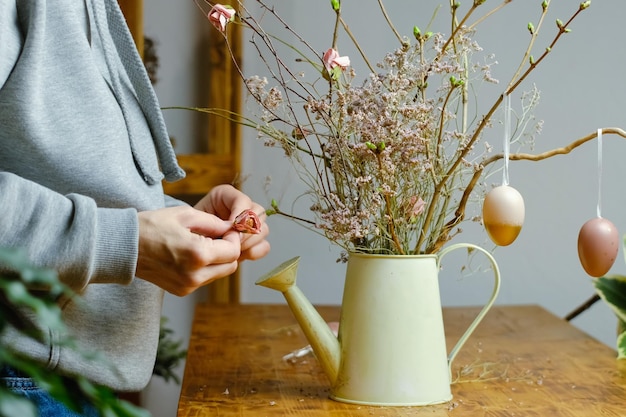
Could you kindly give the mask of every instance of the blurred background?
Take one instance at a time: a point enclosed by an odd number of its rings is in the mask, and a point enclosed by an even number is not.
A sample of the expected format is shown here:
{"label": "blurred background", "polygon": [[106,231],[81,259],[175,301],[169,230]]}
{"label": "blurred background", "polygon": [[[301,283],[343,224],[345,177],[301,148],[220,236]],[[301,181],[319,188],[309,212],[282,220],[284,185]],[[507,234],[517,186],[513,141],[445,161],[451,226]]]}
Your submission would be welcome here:
{"label": "blurred background", "polygon": [[[577,237],[581,226],[596,215],[598,191],[597,146],[594,140],[566,155],[539,162],[516,161],[510,163],[510,182],[525,198],[526,220],[519,238],[509,247],[495,248],[480,225],[468,221],[454,241],[475,243],[492,250],[501,270],[503,283],[497,304],[538,304],[562,318],[594,293],[592,282],[581,268],[577,253]],[[519,104],[519,95],[535,84],[541,92],[541,99],[534,116],[543,122],[543,130],[530,152],[537,153],[563,146],[602,127],[626,127],[626,97],[621,76],[626,63],[622,42],[622,9],[619,0],[597,1],[574,22],[571,30],[512,98],[513,105]],[[210,91],[208,47],[219,38],[194,1],[149,0],[144,9],[144,33],[153,41],[158,61],[158,78],[155,87],[162,106],[204,106]],[[336,263],[340,251],[321,238],[284,218],[270,217],[272,253],[260,261],[244,263],[240,269],[237,291],[240,303],[283,303],[281,294],[253,285],[256,278],[293,256],[301,256],[298,285],[313,303],[340,305],[345,265]],[[500,95],[520,61],[529,38],[527,24],[541,16],[541,0],[513,2],[481,25],[475,38],[485,51],[493,52],[498,63],[491,71],[500,84],[480,91],[480,100],[490,104]],[[273,198],[286,204],[302,193],[302,186],[280,150],[264,147],[256,138],[256,132],[243,129],[242,133],[241,168],[242,189],[266,207]],[[330,47],[333,16],[329,1],[271,0],[283,18],[321,53]],[[626,139],[605,135],[603,148],[602,215],[614,223],[622,235],[626,230],[623,156],[626,152]],[[446,307],[483,304],[490,293],[491,272],[460,273],[468,258],[461,253],[446,257],[440,279],[442,302]],[[343,1],[343,16],[374,62],[398,44],[381,19],[376,0]],[[410,36],[414,25],[426,28],[436,8],[441,5],[431,30],[449,32],[448,3],[442,0],[424,0],[417,2],[386,2],[387,11],[400,33]],[[164,113],[179,156],[207,152],[207,118],[195,113],[169,110]],[[188,341],[194,306],[208,297],[206,290],[183,298],[166,295],[164,313],[177,338]],[[610,346],[615,345],[616,319],[604,303],[599,302],[571,323]],[[142,396],[144,405],[156,417],[175,416],[180,387],[156,377]],[[549,15],[533,54],[539,57],[556,32],[555,19],[567,20],[580,2],[551,2]],[[246,75],[262,74],[264,70],[244,34],[242,62]],[[345,35],[339,41],[340,54],[350,56],[358,76],[367,73]],[[501,153],[502,130],[497,124],[485,138]],[[622,248],[610,273],[626,273]],[[487,0],[483,8],[493,8],[502,2]],[[479,203],[468,216],[481,213]],[[500,183],[500,175],[492,176],[493,184]],[[175,372],[182,376],[184,363]],[[252,0],[245,3],[253,11]]]}

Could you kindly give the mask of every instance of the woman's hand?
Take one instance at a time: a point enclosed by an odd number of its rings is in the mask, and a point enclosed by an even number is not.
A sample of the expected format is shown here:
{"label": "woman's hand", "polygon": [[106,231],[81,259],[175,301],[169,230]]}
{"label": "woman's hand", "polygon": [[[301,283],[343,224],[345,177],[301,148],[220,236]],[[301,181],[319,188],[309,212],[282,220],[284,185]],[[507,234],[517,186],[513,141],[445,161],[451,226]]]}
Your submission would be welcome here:
{"label": "woman's hand", "polygon": [[198,288],[215,280],[229,275],[236,271],[241,253],[241,243],[238,233],[233,231],[229,222],[212,215],[187,206],[182,206],[138,213],[139,223],[139,251],[136,274],[140,278],[149,281],[175,295],[182,296],[189,294]]}
{"label": "woman's hand", "polygon": [[[139,250],[136,275],[141,278],[154,284],[175,295],[184,296],[217,279],[228,276],[235,272],[240,262],[246,259],[258,259],[266,255],[271,248],[266,238],[269,233],[264,210],[247,196],[230,185],[217,186],[193,207],[183,206],[142,212],[138,213],[139,225]],[[250,208],[258,215],[260,229],[258,234],[241,233],[233,229],[233,223],[238,214]]]}
{"label": "woman's hand", "polygon": [[247,259],[254,260],[264,257],[270,251],[270,244],[266,239],[269,234],[269,227],[266,222],[267,217],[264,208],[258,204],[253,202],[249,197],[240,191],[229,185],[221,185],[214,188],[201,200],[195,206],[196,209],[212,214],[224,220],[228,220],[231,226],[237,216],[244,211],[250,209],[256,213],[260,222],[260,232],[256,234],[241,233],[240,237],[241,241],[241,254],[239,261]]}

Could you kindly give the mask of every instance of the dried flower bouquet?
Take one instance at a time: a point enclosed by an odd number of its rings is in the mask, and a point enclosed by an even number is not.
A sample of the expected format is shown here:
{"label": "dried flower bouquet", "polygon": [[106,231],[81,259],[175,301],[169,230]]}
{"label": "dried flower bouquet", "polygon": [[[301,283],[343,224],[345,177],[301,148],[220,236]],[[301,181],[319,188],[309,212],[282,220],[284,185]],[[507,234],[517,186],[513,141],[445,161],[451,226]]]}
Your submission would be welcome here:
{"label": "dried flower bouquet", "polygon": [[[334,31],[325,52],[318,52],[281,17],[275,7],[263,0],[255,0],[262,16],[253,16],[241,1],[235,7],[196,2],[229,43],[228,24],[241,25],[251,33],[250,42],[267,68],[267,76],[247,75],[236,65],[250,97],[258,106],[255,114],[234,114],[223,109],[193,109],[219,115],[255,129],[268,146],[279,147],[294,165],[307,188],[306,194],[312,200],[309,216],[283,210],[275,200],[267,213],[283,215],[303,223],[348,251],[402,255],[435,253],[459,232],[469,201],[480,202],[486,190],[483,174],[505,155],[494,154],[483,138],[487,130],[493,127],[497,111],[503,103],[549,55],[579,14],[590,6],[590,0],[577,4],[568,20],[557,19],[551,28],[545,24],[551,1],[537,2],[538,21],[519,27],[528,33],[528,46],[521,54],[519,67],[491,105],[484,107],[484,97],[471,97],[475,83],[497,82],[491,75],[490,55],[484,52],[473,38],[481,23],[497,17],[497,12],[512,2],[506,1],[487,11],[486,0],[475,0],[465,7],[454,1],[450,2],[450,34],[422,31],[415,25],[409,35],[403,35],[393,24],[382,1],[378,0],[379,10],[398,42],[379,64],[373,65],[343,18],[340,0],[329,0],[335,19]],[[532,89],[520,94],[520,108],[514,121],[512,141],[531,142],[540,129],[532,125],[532,110],[538,99],[538,91]],[[597,136],[593,133],[560,148],[536,155],[521,153],[508,154],[508,160],[539,160],[566,153]],[[554,36],[537,57],[533,55],[539,30],[554,30]],[[360,57],[341,56],[339,40],[342,31],[355,46]],[[363,76],[356,73],[350,63],[360,58],[371,71]],[[283,27],[293,44],[267,30]],[[284,60],[280,53],[284,49],[297,56],[295,62]],[[607,128],[602,133],[626,135],[621,129]],[[488,111],[479,115],[478,103]]]}

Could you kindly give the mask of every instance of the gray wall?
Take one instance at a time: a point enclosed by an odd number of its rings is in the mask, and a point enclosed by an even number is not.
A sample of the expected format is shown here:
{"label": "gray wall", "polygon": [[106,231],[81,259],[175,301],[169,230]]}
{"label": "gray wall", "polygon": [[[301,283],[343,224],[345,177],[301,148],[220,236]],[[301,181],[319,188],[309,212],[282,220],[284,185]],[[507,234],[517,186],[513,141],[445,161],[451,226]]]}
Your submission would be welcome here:
{"label": "gray wall", "polygon": [[[576,247],[578,231],[584,222],[596,215],[597,189],[597,165],[596,143],[591,142],[569,154],[541,162],[511,162],[510,182],[525,198],[526,220],[519,239],[511,246],[493,250],[504,278],[498,304],[538,304],[562,317],[593,293],[592,283],[580,266]],[[618,0],[596,1],[573,25],[573,31],[557,46],[544,64],[527,82],[527,86],[534,82],[543,94],[535,116],[544,121],[543,131],[532,151],[537,153],[564,145],[601,127],[626,127],[623,115],[626,100],[621,79],[626,61],[623,52],[621,27],[622,3]],[[284,302],[279,294],[253,284],[258,277],[284,260],[300,254],[299,286],[315,304],[340,304],[344,266],[335,262],[339,252],[323,239],[284,219],[270,218],[272,251],[266,259],[242,265],[242,302]],[[160,81],[156,89],[163,105],[196,104],[200,75],[194,69],[201,63],[203,41],[208,25],[191,1],[185,4],[163,0],[146,2],[146,34],[157,39],[161,61]],[[500,87],[481,93],[481,99],[493,101],[520,61],[522,49],[528,38],[526,23],[538,19],[541,1],[513,2],[498,16],[482,26],[478,41],[485,50],[494,52],[499,63],[492,74],[501,81]],[[255,138],[255,133],[247,131],[243,146],[244,190],[264,205],[274,198],[283,200],[285,205],[302,192],[301,185],[279,150],[263,148]],[[622,155],[626,154],[626,140],[615,136],[604,136],[603,215],[616,225],[621,235],[626,232],[626,223]],[[459,271],[465,260],[463,255],[451,256],[446,260],[441,276],[441,293],[444,306],[480,305],[488,295],[491,276],[479,273],[464,277]],[[328,47],[332,17],[328,1],[275,0],[282,13],[321,52]],[[365,10],[377,12],[375,0],[346,1],[343,14],[374,60],[382,55],[393,41],[377,17],[366,17]],[[436,5],[445,1],[424,0],[419,2],[387,2],[387,7],[398,28],[408,34],[413,25],[426,26]],[[593,308],[574,321],[575,325],[607,344],[614,345],[616,320],[605,304],[597,303]],[[175,415],[178,387],[155,380],[144,394],[154,417]],[[165,312],[181,337],[188,338],[193,305],[203,294],[182,298],[166,296]],[[177,138],[177,150],[182,153],[197,150],[194,116],[166,114],[171,133]],[[552,34],[555,18],[567,19],[579,1],[561,2],[554,1],[543,32]],[[467,223],[461,236],[455,239],[494,249],[480,226]],[[248,75],[262,72],[252,50],[248,49],[244,57],[244,66]],[[611,272],[626,273],[622,249]],[[360,75],[366,72],[356,61],[356,53],[345,47],[340,47],[340,52],[351,56]],[[499,150],[501,131],[495,128],[490,142]],[[548,40],[542,38],[537,42],[535,56],[540,54]],[[445,6],[439,13],[441,18],[448,18]],[[266,176],[272,176],[271,187],[266,186]],[[345,37],[340,45],[348,44]]]}

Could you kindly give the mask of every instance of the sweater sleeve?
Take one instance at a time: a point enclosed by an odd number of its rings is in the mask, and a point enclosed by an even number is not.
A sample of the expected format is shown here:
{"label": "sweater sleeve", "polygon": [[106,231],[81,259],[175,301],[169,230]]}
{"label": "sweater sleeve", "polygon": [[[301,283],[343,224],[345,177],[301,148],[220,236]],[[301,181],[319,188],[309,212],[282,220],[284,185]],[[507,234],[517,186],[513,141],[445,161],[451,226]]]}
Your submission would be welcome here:
{"label": "sweater sleeve", "polygon": [[0,172],[0,205],[3,209],[0,218],[0,246],[25,249],[30,259],[36,266],[56,269],[61,281],[77,292],[90,283],[111,283],[128,284],[133,278],[136,268],[138,245],[138,230],[137,211],[132,208],[115,209],[111,208],[99,208],[92,198],[76,194],[62,195],[33,182],[7,172]]}
{"label": "sweater sleeve", "polygon": [[164,195],[165,201],[165,207],[173,207],[189,205],[185,202],[168,195]]}
{"label": "sweater sleeve", "polygon": [[14,2],[8,2],[0,1],[0,58],[0,88],[2,87],[12,70],[19,55],[21,46],[23,41],[22,36],[18,28],[17,19],[17,11]]}

